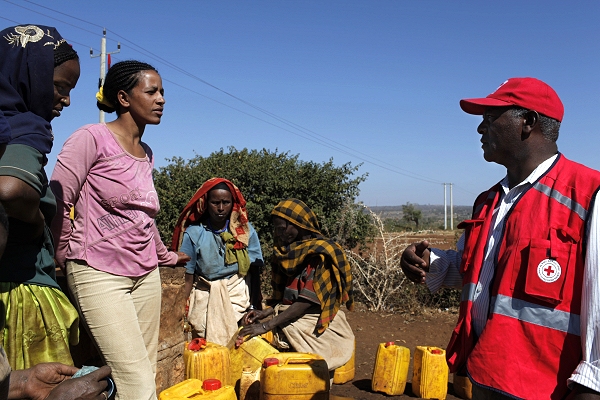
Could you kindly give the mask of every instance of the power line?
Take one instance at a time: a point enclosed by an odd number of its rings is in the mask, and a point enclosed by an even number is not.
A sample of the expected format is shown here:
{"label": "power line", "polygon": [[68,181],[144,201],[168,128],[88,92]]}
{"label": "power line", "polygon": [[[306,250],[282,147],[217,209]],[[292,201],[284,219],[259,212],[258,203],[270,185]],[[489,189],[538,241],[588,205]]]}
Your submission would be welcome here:
{"label": "power line", "polygon": [[[441,182],[419,175],[413,172],[389,165],[384,161],[379,160],[335,141],[329,139],[325,140],[322,135],[303,127],[260,107],[257,106],[226,91],[183,69],[169,61],[147,50],[115,32],[111,31],[117,37],[121,39],[123,43],[128,43],[142,50],[140,53],[160,62],[191,78],[196,80],[252,108],[269,116],[274,119],[300,131],[306,135],[302,135],[277,125],[233,107],[229,106],[228,107],[244,114],[288,132],[289,132],[347,155],[357,158],[362,161],[401,175],[426,182],[436,184],[441,184]],[[225,105],[226,104],[209,97],[201,94],[181,85],[176,85],[192,92],[198,94],[219,104]],[[351,152],[344,150],[330,144],[331,142],[350,150]],[[357,155],[357,153],[365,156],[376,161],[371,161]],[[314,139],[311,139],[306,134]]]}
{"label": "power line", "polygon": [[[37,14],[53,19],[62,23],[84,31],[92,34],[97,35],[97,33],[88,30],[59,19],[50,16],[23,6],[8,0],[2,0],[15,6],[19,7]],[[23,0],[32,4],[58,13],[75,19],[79,19],[78,18],[56,11],[42,5],[27,0]],[[89,24],[96,25],[91,23]]]}
{"label": "power line", "polygon": [[104,27],[103,26],[96,24],[68,14],[59,11],[28,0],[22,0],[24,1],[37,6],[45,9],[68,17],[74,19],[91,25],[102,29]]}
{"label": "power line", "polygon": [[[87,30],[77,26],[55,18],[50,16],[25,7],[7,0],[2,0],[5,2],[16,6],[32,12],[63,23],[92,34],[97,35],[97,33]],[[67,39],[69,43],[74,43],[83,46],[87,48],[93,47],[76,41],[71,39]],[[10,22],[16,25],[21,25],[23,23],[0,16],[1,18]],[[48,8],[43,6],[39,5],[41,7]],[[26,1],[28,0],[23,0]],[[34,4],[36,3],[31,3]]]}
{"label": "power line", "polygon": [[20,23],[16,21],[0,16],[0,19],[3,19],[17,25],[21,24]]}
{"label": "power line", "polygon": [[455,188],[460,190],[471,195],[476,196],[480,193],[474,193],[466,189],[461,187],[454,184],[454,186]]}
{"label": "power line", "polygon": [[[144,51],[144,54],[158,61],[163,63],[181,73],[231,97],[240,102],[247,105],[252,108],[269,116],[320,141],[319,143],[342,153],[357,158],[362,161],[411,178],[435,184],[443,183],[429,178],[395,166],[391,166],[385,162],[369,155],[356,150],[338,142],[330,139],[324,140],[322,135],[300,125],[294,123],[267,110],[257,106],[228,92],[181,68],[167,60],[148,51],[115,32],[112,32],[124,42],[129,43]],[[337,147],[329,145],[330,141],[339,146],[346,148],[352,152],[344,151]],[[356,155],[359,154],[376,161],[370,161]],[[270,124],[282,129],[279,125]],[[266,122],[265,120],[255,117],[261,121]],[[209,97],[206,98],[217,101]],[[387,164],[387,166],[382,166],[382,164]],[[223,103],[216,101],[220,104],[224,104]],[[306,136],[299,136],[306,138]]]}
{"label": "power line", "polygon": [[[207,96],[203,95],[184,86],[168,81],[169,82],[196,94],[200,95],[210,100],[226,106],[234,110],[283,130],[331,149],[358,159],[362,161],[395,173],[414,179],[435,184],[443,184],[441,182],[389,164],[383,161],[338,142],[325,138],[316,132],[288,120],[228,92],[183,69],[169,61],[134,43],[116,32],[111,31],[114,35],[122,40],[122,42],[131,44],[131,49],[168,66],[188,77],[198,81],[280,122],[300,132],[298,133],[260,118]],[[8,3],[55,20],[65,24],[95,35],[96,33],[67,22],[17,4],[8,0],[3,0]],[[99,25],[50,8],[29,0],[23,0],[29,3],[42,8],[91,25],[97,27],[102,27]]]}

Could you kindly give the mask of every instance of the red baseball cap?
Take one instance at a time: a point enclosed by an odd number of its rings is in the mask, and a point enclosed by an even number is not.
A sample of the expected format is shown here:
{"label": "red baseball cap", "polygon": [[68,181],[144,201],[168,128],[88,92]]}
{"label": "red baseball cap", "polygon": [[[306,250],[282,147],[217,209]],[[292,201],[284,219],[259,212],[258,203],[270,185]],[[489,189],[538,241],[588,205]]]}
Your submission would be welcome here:
{"label": "red baseball cap", "polygon": [[534,110],[548,117],[561,121],[564,114],[564,107],[560,99],[554,90],[547,84],[535,78],[526,77],[524,78],[511,78],[505,81],[496,91],[484,98],[476,98],[460,100],[460,107],[467,113],[477,115],[483,115],[487,107],[495,107],[518,106],[530,110]]}

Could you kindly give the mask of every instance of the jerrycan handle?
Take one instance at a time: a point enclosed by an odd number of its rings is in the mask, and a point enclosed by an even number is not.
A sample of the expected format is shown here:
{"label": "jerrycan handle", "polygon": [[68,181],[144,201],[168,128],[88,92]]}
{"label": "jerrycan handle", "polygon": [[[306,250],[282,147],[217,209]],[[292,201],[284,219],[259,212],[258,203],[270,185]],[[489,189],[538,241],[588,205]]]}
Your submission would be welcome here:
{"label": "jerrycan handle", "polygon": [[287,359],[286,359],[283,364],[285,365],[288,364],[303,364],[314,360],[313,358],[309,357],[291,357]]}

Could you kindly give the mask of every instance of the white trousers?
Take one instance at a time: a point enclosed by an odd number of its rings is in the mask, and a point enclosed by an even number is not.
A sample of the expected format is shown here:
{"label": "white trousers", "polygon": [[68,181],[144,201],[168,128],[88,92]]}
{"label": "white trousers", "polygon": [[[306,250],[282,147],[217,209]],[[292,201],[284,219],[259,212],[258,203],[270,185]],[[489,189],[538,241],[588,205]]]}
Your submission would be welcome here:
{"label": "white trousers", "polygon": [[117,389],[116,400],[153,400],[157,398],[155,380],[157,357],[161,302],[161,283],[158,268],[144,276],[136,278],[123,277],[96,270],[80,260],[67,261],[67,281],[77,307],[107,365],[112,368],[112,375]]}

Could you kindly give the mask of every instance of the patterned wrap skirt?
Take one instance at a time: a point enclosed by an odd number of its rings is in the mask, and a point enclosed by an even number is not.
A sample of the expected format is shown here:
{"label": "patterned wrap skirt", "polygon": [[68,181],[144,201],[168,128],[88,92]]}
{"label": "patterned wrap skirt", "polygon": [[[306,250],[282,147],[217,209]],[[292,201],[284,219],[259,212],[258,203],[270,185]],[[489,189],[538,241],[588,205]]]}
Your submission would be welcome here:
{"label": "patterned wrap skirt", "polygon": [[21,284],[9,282],[0,282],[0,315],[6,313],[5,324],[0,331],[0,337],[8,358],[10,366],[15,370],[26,369],[43,362],[58,362],[69,365],[73,365],[69,346],[77,344],[79,335],[79,317],[77,311],[62,291],[56,288],[27,284]]}

